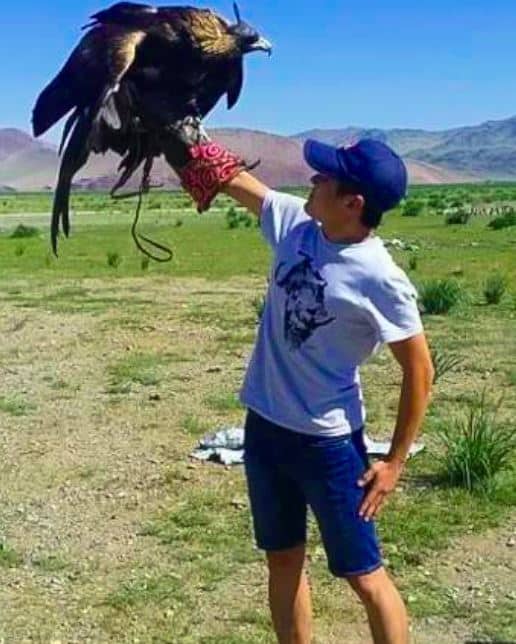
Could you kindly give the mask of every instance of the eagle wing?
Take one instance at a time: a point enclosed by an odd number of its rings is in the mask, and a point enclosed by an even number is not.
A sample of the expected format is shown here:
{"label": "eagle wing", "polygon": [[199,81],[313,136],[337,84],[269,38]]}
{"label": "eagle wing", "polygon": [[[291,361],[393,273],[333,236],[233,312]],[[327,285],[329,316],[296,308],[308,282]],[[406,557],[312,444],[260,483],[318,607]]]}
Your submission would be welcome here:
{"label": "eagle wing", "polygon": [[83,37],[58,74],[40,94],[33,110],[33,129],[35,137],[41,135],[56,123],[72,109],[89,107],[100,110],[116,89],[125,74],[134,62],[138,46],[145,40],[146,32],[139,30],[133,30],[114,25],[107,25],[101,28],[93,28]]}

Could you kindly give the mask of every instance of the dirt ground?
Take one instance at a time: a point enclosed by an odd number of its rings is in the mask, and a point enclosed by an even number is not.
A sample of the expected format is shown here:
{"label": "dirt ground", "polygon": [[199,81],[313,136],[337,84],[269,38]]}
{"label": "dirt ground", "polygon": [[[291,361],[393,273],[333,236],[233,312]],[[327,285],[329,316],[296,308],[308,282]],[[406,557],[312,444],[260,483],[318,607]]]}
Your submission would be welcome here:
{"label": "dirt ground", "polygon": [[[230,479],[241,486],[242,471],[192,463],[187,456],[196,443],[193,436],[183,430],[184,420],[202,409],[206,395],[224,381],[225,388],[238,388],[247,356],[229,343],[221,346],[213,326],[196,323],[191,314],[197,304],[220,303],[245,291],[251,298],[262,283],[236,280],[222,287],[199,280],[141,282],[133,279],[108,284],[91,280],[80,283],[92,296],[103,300],[82,314],[72,311],[68,301],[45,296],[56,292],[50,284],[35,306],[22,306],[24,283],[16,300],[4,300],[0,314],[0,395],[21,401],[21,416],[0,412],[0,541],[20,555],[19,565],[0,568],[0,643],[17,644],[24,642],[66,643],[223,641],[184,637],[156,640],[144,624],[154,616],[144,608],[116,619],[106,608],[103,600],[129,578],[146,571],[171,573],[160,543],[142,534],[142,523],[179,500],[183,487]],[[502,595],[515,604],[515,525],[508,525],[488,533],[464,538],[425,564],[425,574],[441,581],[475,610]],[[176,357],[161,386],[135,386],[121,396],[110,392],[109,367],[133,352],[168,353]],[[254,565],[253,573],[234,577],[230,588],[221,590],[221,607],[198,605],[199,619],[225,620],[240,602],[265,602],[265,575],[262,565]],[[466,642],[471,635],[472,619],[439,617],[413,621],[413,642],[424,644]],[[343,625],[335,615],[335,626],[319,632],[316,641],[320,644],[369,642],[359,604],[345,588],[342,605],[347,617]],[[141,305],[128,307],[126,299],[144,298]],[[160,617],[174,620],[173,609]],[[169,486],[171,471],[177,486]]]}

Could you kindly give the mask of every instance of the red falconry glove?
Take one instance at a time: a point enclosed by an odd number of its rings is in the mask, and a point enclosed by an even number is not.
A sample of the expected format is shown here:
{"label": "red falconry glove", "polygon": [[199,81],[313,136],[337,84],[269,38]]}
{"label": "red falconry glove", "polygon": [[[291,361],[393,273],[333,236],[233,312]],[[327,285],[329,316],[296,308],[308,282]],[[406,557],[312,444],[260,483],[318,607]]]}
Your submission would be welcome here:
{"label": "red falconry glove", "polygon": [[204,128],[200,119],[196,117],[188,116],[169,127],[163,135],[162,142],[163,151],[168,162],[174,169],[179,176],[182,186],[192,197],[196,203],[199,214],[208,210],[213,200],[225,185],[241,172],[252,169],[257,166],[259,162],[250,165],[238,156],[210,139]]}
{"label": "red falconry glove", "polygon": [[247,164],[235,154],[227,150],[218,143],[210,141],[193,146],[189,150],[191,160],[183,167],[177,171],[181,180],[181,185],[192,197],[197,205],[198,213],[208,210],[213,200],[223,187],[227,183],[240,173],[248,168]]}

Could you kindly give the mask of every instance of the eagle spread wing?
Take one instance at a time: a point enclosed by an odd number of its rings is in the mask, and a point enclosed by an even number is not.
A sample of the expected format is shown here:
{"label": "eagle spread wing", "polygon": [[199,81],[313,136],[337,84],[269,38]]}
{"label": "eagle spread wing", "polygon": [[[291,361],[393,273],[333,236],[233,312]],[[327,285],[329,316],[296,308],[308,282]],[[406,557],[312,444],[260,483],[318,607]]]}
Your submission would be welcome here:
{"label": "eagle spread wing", "polygon": [[55,253],[60,222],[65,234],[69,234],[69,196],[73,177],[87,161],[91,152],[103,153],[111,149],[123,158],[119,168],[122,172],[114,190],[123,185],[144,161],[149,172],[154,158],[163,153],[160,143],[167,127],[189,116],[203,117],[210,112],[222,96],[227,95],[228,107],[232,107],[238,100],[243,84],[243,55],[256,50],[270,51],[270,44],[241,19],[235,5],[238,21],[233,25],[209,10],[189,7],[157,7],[127,2],[121,2],[92,16],[87,31],[60,71],[38,97],[33,113],[33,129],[35,136],[41,135],[71,111],[63,131],[60,151],[63,151],[54,201],[51,229],[52,244]]}

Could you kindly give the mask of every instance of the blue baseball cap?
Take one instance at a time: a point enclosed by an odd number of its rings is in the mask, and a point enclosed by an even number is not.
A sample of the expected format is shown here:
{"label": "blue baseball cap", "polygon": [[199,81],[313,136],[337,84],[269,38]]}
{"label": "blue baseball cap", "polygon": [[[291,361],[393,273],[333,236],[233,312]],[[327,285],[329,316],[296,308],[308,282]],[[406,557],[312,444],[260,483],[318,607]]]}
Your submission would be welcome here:
{"label": "blue baseball cap", "polygon": [[380,214],[393,208],[406,196],[408,181],[408,175],[406,167],[401,158],[387,145],[379,141],[371,139],[363,139],[348,147],[335,147],[309,138],[304,145],[304,157],[309,166],[319,173],[329,176],[345,184],[348,183],[363,195],[369,209]]}

